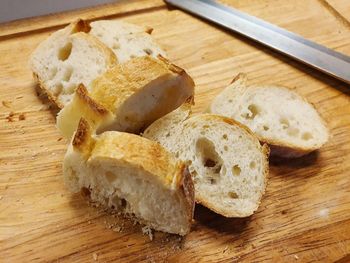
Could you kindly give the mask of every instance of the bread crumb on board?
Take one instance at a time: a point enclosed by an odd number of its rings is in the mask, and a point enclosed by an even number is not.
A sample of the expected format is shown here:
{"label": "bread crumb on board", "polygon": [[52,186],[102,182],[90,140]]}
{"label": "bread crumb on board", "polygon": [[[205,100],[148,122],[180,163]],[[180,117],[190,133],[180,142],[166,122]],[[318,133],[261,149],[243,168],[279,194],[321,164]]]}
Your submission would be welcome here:
{"label": "bread crumb on board", "polygon": [[122,228],[119,226],[116,227],[112,229],[114,232],[121,232]]}
{"label": "bread crumb on board", "polygon": [[98,260],[98,256],[97,253],[93,253],[92,256],[95,262],[96,261]]}
{"label": "bread crumb on board", "polygon": [[14,118],[14,112],[10,112],[6,118],[8,122],[13,122],[14,121],[13,116]]}
{"label": "bread crumb on board", "polygon": [[144,235],[148,235],[150,240],[152,241],[153,239],[153,234],[152,230],[149,226],[145,226],[143,227],[142,228],[142,232]]}
{"label": "bread crumb on board", "polygon": [[299,259],[298,255],[295,254],[294,257],[297,261]]}
{"label": "bread crumb on board", "polygon": [[25,120],[26,118],[24,113],[20,114],[18,117],[19,121]]}

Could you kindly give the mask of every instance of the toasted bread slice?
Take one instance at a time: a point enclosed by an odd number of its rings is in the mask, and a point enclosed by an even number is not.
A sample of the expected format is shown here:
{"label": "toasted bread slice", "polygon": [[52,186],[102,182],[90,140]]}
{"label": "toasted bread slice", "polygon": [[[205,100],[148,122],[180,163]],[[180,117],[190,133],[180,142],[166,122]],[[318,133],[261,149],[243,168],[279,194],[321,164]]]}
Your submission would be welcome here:
{"label": "toasted bread slice", "polygon": [[93,81],[91,85],[91,91],[89,94],[83,86],[79,88],[72,102],[70,103],[58,114],[57,123],[58,128],[65,137],[70,138],[75,130],[79,120],[82,116],[100,133],[107,130],[127,131],[128,132],[137,133],[157,119],[177,108],[185,101],[193,96],[194,92],[194,83],[190,76],[182,69],[172,64],[167,60],[161,57],[155,59],[149,56],[145,56],[132,59],[126,63],[115,66]]}
{"label": "toasted bread slice", "polygon": [[90,34],[96,37],[114,51],[120,63],[125,62],[133,58],[149,55],[155,58],[159,55],[166,57],[166,54],[155,40],[150,35],[153,30],[152,28],[139,26],[121,21],[113,20],[101,20],[90,23],[91,29]]}
{"label": "toasted bread slice", "polygon": [[41,88],[48,96],[59,108],[63,108],[71,99],[78,84],[82,83],[88,88],[91,81],[104,72],[111,66],[117,63],[117,59],[114,53],[95,37],[84,32],[89,32],[89,27],[83,20],[78,20],[65,28],[57,31],[39,45],[31,56],[30,61],[31,69]]}
{"label": "toasted bread slice", "polygon": [[194,181],[196,202],[200,203],[219,214],[228,217],[248,217],[256,211],[266,187],[268,171],[268,154],[269,150],[266,145],[261,146],[258,140],[248,128],[228,118],[211,114],[205,114],[190,116],[190,105],[185,105],[156,121],[145,130],[143,136],[158,142],[180,159],[188,163],[190,172]]}
{"label": "toasted bread slice", "polygon": [[187,234],[190,230],[194,207],[194,193],[193,182],[185,164],[174,157],[158,144],[140,136],[119,132],[106,132],[97,136],[93,136],[93,131],[86,120],[81,119],[79,126],[64,158],[63,170],[65,183],[70,190],[75,193],[82,191],[89,196],[91,200],[109,208],[136,218],[140,222],[156,230],[182,235]]}
{"label": "toasted bread slice", "polygon": [[329,135],[328,130],[323,120],[312,105],[294,91],[283,87],[266,85],[252,86],[247,86],[247,78],[245,74],[240,74],[233,80],[232,84],[222,91],[213,101],[210,107],[210,112],[232,118],[242,123],[247,126],[256,134],[260,141],[268,143],[271,147],[271,155],[278,155],[284,157],[298,157],[318,149],[327,142]]}

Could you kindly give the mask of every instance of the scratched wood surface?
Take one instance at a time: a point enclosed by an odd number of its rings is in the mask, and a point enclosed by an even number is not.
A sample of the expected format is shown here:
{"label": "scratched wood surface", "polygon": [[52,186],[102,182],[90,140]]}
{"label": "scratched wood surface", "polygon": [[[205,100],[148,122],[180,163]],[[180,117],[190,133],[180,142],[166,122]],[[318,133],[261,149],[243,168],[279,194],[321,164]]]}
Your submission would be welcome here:
{"label": "scratched wood surface", "polygon": [[[0,28],[0,240],[0,262],[46,262],[50,261],[67,262],[195,262],[260,262],[264,260],[275,262],[350,262],[350,87],[243,38],[174,9],[168,9],[160,0],[146,0],[112,5],[4,24]],[[204,110],[212,98],[239,72],[249,73],[251,83],[271,83],[280,84],[294,88],[314,104],[329,126],[332,137],[322,150],[296,160],[271,160],[269,181],[266,194],[257,213],[247,219],[226,219],[200,206],[196,207],[193,231],[184,238],[155,232],[153,241],[140,232],[141,227],[123,219],[116,219],[94,208],[88,206],[80,196],[70,194],[63,185],[61,165],[67,142],[61,138],[55,127],[55,117],[37,96],[27,61],[34,48],[53,31],[80,16],[92,19],[103,17],[110,19],[121,19],[154,27],[154,36],[166,50],[173,61],[188,70],[196,83],[196,112]],[[224,2],[350,56],[350,44],[349,1],[300,0],[224,0]]]}

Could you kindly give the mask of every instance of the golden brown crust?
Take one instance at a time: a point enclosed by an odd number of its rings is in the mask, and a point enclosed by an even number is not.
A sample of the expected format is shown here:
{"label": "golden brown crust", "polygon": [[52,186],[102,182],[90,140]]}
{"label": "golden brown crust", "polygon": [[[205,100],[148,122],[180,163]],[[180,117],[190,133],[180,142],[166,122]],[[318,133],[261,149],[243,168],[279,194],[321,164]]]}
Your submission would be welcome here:
{"label": "golden brown crust", "polygon": [[65,106],[58,101],[56,96],[53,95],[50,91],[44,84],[41,80],[39,76],[34,72],[33,71],[33,76],[34,80],[38,83],[38,86],[43,93],[47,96],[49,100],[59,108],[61,109]]}
{"label": "golden brown crust", "polygon": [[90,127],[87,121],[83,118],[81,118],[78,125],[77,130],[73,139],[72,144],[73,146],[78,148],[82,146],[88,140],[90,136]]}
{"label": "golden brown crust", "polygon": [[[117,160],[118,164],[121,161],[132,164],[146,172],[153,177],[158,179],[164,186],[171,188],[174,180],[174,176],[177,176],[179,171],[179,164],[178,160],[158,143],[137,135],[121,132],[111,131],[113,132],[105,132],[101,134],[96,142],[92,155],[95,158],[107,159],[112,162]],[[174,186],[178,187],[178,182],[176,182]]]}
{"label": "golden brown crust", "polygon": [[186,202],[185,206],[186,206],[187,213],[189,220],[189,224],[191,224],[193,219],[195,204],[195,192],[194,185],[191,174],[189,173],[188,168],[185,164],[183,164],[181,170],[181,180],[179,185],[181,193],[182,193]]}
{"label": "golden brown crust", "polygon": [[90,155],[92,149],[94,145],[94,140],[92,137],[92,131],[90,126],[88,122],[83,118],[80,119],[80,120],[72,142],[73,148],[84,154]]}
{"label": "golden brown crust", "polygon": [[167,59],[160,54],[158,54],[157,58],[164,63],[165,63],[169,70],[175,73],[180,75],[185,74],[187,74],[185,70],[174,64],[173,64]]}
{"label": "golden brown crust", "polygon": [[92,111],[98,115],[102,115],[103,116],[109,114],[109,112],[104,106],[100,104],[90,97],[86,88],[83,84],[79,84],[77,89],[76,90],[76,94],[79,98],[81,100],[85,102]]}
{"label": "golden brown crust", "polygon": [[186,107],[190,107],[190,108],[195,105],[194,96],[190,96],[190,98],[189,96],[183,104],[184,105],[190,105]]}
{"label": "golden brown crust", "polygon": [[87,33],[90,32],[91,28],[91,25],[90,27],[89,22],[84,20],[80,18],[79,17],[76,21],[72,22],[72,25],[74,25],[72,33],[83,32]]}

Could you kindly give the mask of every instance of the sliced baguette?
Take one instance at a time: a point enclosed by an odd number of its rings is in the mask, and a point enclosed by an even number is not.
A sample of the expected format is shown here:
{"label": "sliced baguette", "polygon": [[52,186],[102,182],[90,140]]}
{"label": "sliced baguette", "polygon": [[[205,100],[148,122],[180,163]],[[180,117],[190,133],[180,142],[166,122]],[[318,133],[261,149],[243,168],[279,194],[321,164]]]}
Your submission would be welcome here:
{"label": "sliced baguette", "polygon": [[256,211],[266,187],[268,171],[268,154],[269,150],[266,145],[261,146],[257,138],[244,126],[228,118],[210,114],[204,114],[190,117],[189,105],[185,105],[155,122],[146,129],[143,136],[147,138],[158,142],[180,159],[188,163],[190,172],[194,181],[196,202],[200,203],[219,214],[228,217],[248,217]]}
{"label": "sliced baguette", "polygon": [[143,27],[121,21],[100,20],[90,23],[91,29],[90,34],[96,37],[114,51],[120,63],[126,62],[132,58],[137,57],[148,55],[153,56],[155,59],[159,55],[166,57],[166,53],[162,49],[155,41],[150,35],[153,29],[148,27]]}
{"label": "sliced baguette", "polygon": [[159,118],[170,112],[178,107],[189,98],[193,97],[194,89],[194,83],[190,76],[182,69],[170,63],[164,58],[155,59],[149,56],[145,56],[132,59],[124,64],[117,65],[106,72],[92,82],[90,94],[82,85],[77,91],[72,102],[67,105],[58,115],[57,120],[57,126],[61,132],[66,138],[70,138],[74,132],[81,117],[83,117],[100,133],[107,130],[127,131],[128,132],[137,133]]}
{"label": "sliced baguette", "polygon": [[111,66],[117,63],[117,59],[113,52],[93,36],[84,33],[89,31],[89,27],[83,20],[78,20],[65,28],[57,31],[39,45],[31,56],[30,61],[31,69],[41,88],[48,96],[59,108],[63,108],[72,98],[74,91],[78,84],[82,83],[88,87],[91,81],[104,72]]}
{"label": "sliced baguette", "polygon": [[140,136],[118,132],[106,132],[98,136],[92,136],[93,131],[85,120],[81,119],[79,126],[64,158],[63,171],[66,186],[74,193],[82,191],[90,197],[92,201],[96,202],[106,207],[136,218],[140,222],[156,230],[182,235],[187,234],[190,230],[194,207],[194,191],[192,179],[184,163],[179,161],[158,144]]}
{"label": "sliced baguette", "polygon": [[269,86],[265,85],[257,86],[247,86],[247,78],[245,74],[239,74],[233,81],[231,85],[224,89],[212,102],[210,108],[210,112],[228,117],[236,120],[247,126],[256,134],[260,141],[268,143],[271,147],[271,155],[276,155],[288,158],[299,157],[313,151],[318,149],[327,142],[329,135],[328,130],[324,122],[312,105],[294,91],[280,86]]}

